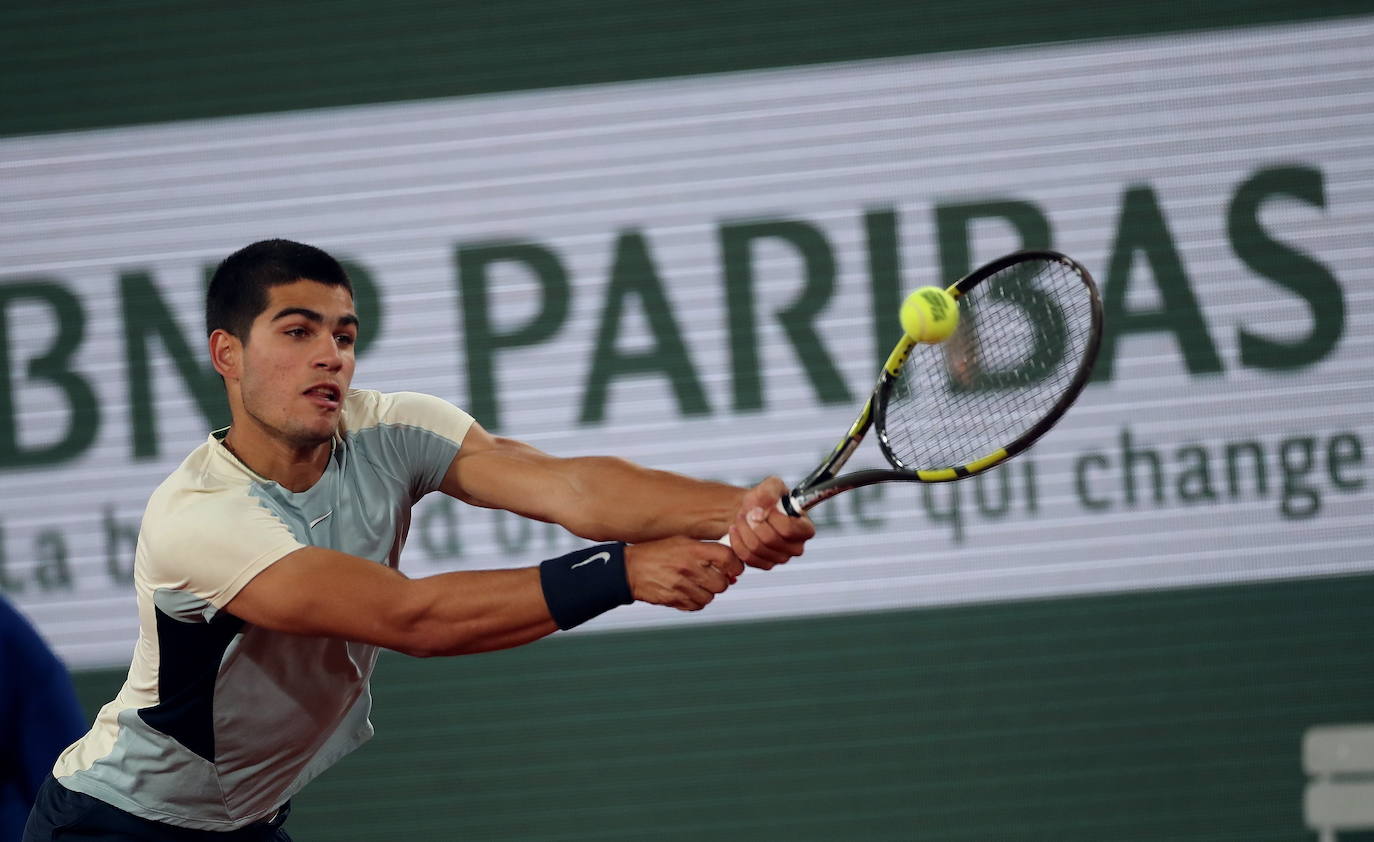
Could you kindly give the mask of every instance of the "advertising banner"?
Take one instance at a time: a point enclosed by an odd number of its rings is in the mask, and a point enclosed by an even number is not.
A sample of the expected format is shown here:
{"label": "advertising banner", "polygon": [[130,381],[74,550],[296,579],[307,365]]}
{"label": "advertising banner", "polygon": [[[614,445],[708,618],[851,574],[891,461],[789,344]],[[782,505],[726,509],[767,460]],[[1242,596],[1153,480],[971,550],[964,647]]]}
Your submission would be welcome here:
{"label": "advertising banner", "polygon": [[[151,490],[228,415],[204,348],[203,285],[219,259],[254,240],[280,236],[325,247],[350,268],[363,324],[356,387],[431,392],[466,408],[486,427],[560,455],[613,454],[658,468],[745,484],[772,473],[798,481],[848,428],[897,333],[896,304],[915,286],[946,283],[986,260],[1022,247],[1059,249],[1087,265],[1102,286],[1108,329],[1093,382],[1060,425],[1029,454],[979,479],[934,487],[882,486],[847,494],[815,510],[819,533],[804,557],[773,573],[751,572],[692,623],[1316,576],[1374,569],[1374,110],[1373,21],[1363,21],[1026,48],[0,139],[0,585],[73,665],[122,664],[137,633],[130,572],[141,509]],[[403,568],[409,574],[533,564],[581,542],[557,528],[431,496],[416,509]],[[683,616],[639,605],[598,619],[591,631],[685,621]],[[851,464],[881,459],[869,446]]]}

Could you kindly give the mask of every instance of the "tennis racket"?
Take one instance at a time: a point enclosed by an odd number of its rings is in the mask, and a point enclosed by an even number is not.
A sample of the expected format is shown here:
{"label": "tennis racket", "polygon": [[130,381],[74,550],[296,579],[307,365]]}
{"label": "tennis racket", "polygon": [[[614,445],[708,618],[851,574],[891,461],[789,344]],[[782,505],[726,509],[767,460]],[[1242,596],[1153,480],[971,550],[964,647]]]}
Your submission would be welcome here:
{"label": "tennis racket", "polygon": [[[956,331],[941,344],[920,344],[905,334],[887,358],[874,389],[847,433],[820,465],[779,500],[780,509],[795,517],[844,491],[883,482],[940,483],[979,475],[1027,450],[1063,416],[1088,381],[1100,346],[1103,318],[1100,296],[1090,273],[1075,260],[1054,251],[1021,251],[983,265],[946,289],[959,304],[960,320]],[[838,474],[872,427],[876,429],[879,446],[890,467]]]}

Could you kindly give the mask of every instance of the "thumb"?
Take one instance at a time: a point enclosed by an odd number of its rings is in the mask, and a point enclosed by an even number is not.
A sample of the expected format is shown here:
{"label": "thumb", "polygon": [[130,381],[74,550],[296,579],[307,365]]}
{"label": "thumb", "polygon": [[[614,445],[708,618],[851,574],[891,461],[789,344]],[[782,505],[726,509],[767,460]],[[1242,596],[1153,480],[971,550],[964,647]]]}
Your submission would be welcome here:
{"label": "thumb", "polygon": [[744,500],[744,508],[762,508],[765,516],[769,511],[787,491],[787,487],[779,477],[771,476],[760,482],[746,493]]}

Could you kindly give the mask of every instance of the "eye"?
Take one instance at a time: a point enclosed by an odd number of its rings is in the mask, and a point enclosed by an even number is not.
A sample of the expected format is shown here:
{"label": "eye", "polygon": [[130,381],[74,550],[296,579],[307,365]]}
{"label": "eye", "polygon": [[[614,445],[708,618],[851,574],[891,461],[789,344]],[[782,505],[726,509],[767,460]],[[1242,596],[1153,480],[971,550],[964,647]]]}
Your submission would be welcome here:
{"label": "eye", "polygon": [[335,338],[340,345],[351,346],[355,343],[356,338],[349,334],[338,334]]}
{"label": "eye", "polygon": [[308,331],[304,328],[300,327],[293,327],[283,331],[286,335],[298,338],[304,337],[308,335]]}

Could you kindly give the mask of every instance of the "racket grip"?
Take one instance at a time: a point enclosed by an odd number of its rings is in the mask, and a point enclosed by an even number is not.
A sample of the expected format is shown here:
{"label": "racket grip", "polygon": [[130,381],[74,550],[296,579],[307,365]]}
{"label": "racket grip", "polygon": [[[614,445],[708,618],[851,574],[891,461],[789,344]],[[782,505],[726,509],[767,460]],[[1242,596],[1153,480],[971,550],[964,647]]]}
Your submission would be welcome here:
{"label": "racket grip", "polygon": [[[775,509],[782,513],[791,516],[786,503],[787,497],[786,495],[778,499]],[[723,544],[728,547],[731,546],[730,534],[727,528],[726,534],[717,539],[717,543]]]}

